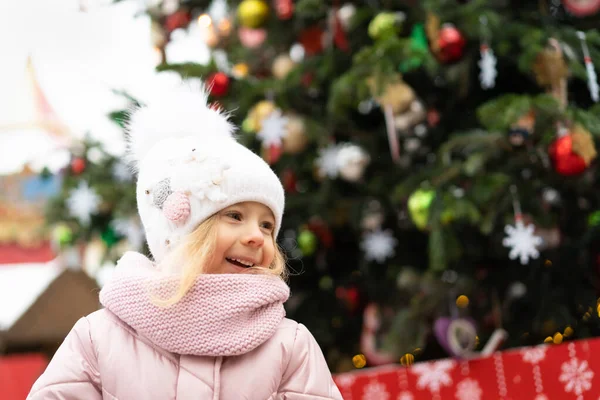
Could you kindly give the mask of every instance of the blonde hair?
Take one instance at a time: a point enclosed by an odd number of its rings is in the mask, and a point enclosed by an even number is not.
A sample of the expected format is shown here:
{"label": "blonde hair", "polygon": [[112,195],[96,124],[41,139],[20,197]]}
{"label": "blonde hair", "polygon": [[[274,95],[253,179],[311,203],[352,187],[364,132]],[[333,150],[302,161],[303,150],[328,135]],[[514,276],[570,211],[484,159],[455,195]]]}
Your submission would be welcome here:
{"label": "blonde hair", "polygon": [[[204,221],[192,232],[184,238],[180,244],[167,254],[165,258],[160,264],[161,269],[172,270],[172,267],[176,267],[182,271],[178,289],[170,298],[164,299],[153,297],[153,302],[158,306],[168,307],[177,303],[187,294],[194,284],[196,279],[200,275],[210,273],[206,269],[214,260],[214,254],[217,238],[217,222],[220,216],[217,212]],[[288,275],[285,256],[273,237],[274,247],[274,259],[269,267],[256,266],[248,268],[248,273],[254,273],[272,275],[287,281]]]}

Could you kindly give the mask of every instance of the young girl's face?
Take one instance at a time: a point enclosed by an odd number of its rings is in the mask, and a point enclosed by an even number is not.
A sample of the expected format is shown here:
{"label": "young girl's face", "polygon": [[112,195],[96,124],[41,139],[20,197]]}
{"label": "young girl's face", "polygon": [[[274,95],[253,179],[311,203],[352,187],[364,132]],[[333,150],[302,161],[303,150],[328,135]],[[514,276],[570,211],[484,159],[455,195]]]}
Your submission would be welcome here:
{"label": "young girl's face", "polygon": [[267,268],[273,263],[275,248],[273,233],[275,222],[273,214],[267,206],[256,202],[243,202],[231,206],[219,212],[217,224],[217,238],[213,263],[208,273],[236,273],[248,271],[249,266],[259,266]]}

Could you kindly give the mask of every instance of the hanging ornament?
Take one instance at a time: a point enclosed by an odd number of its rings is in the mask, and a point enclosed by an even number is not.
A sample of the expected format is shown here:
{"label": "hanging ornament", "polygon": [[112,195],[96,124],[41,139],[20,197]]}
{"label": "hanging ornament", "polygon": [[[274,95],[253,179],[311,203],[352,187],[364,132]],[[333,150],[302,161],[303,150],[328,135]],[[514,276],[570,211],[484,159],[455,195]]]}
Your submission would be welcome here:
{"label": "hanging ornament", "polygon": [[70,168],[71,166],[71,171],[76,175],[80,174],[85,170],[86,166],[86,162],[84,158],[80,157],[76,157],[71,161]]}
{"label": "hanging ornament", "polygon": [[413,55],[402,62],[399,67],[400,72],[405,73],[418,68],[423,64],[425,54],[428,49],[428,43],[424,25],[422,23],[418,23],[413,26],[410,37],[410,48]]}
{"label": "hanging ornament", "polygon": [[337,298],[344,303],[350,312],[354,312],[358,309],[359,303],[359,294],[358,289],[354,287],[346,288],[342,287],[338,287],[335,292]]}
{"label": "hanging ornament", "polygon": [[443,24],[439,32],[438,45],[435,47],[439,48],[439,52],[437,56],[440,61],[447,64],[460,60],[464,54],[466,44],[466,40],[462,33],[452,24],[448,23]]}
{"label": "hanging ornament", "polygon": [[[481,59],[478,64],[481,70],[480,75],[480,82],[483,89],[489,89],[494,87],[497,74],[496,64],[498,63],[492,49],[489,47],[489,43],[486,32],[481,34],[483,39],[480,48]],[[483,15],[480,19],[483,31],[487,31],[487,18]]]}
{"label": "hanging ornament", "polygon": [[398,242],[391,230],[377,231],[369,232],[365,233],[363,239],[360,244],[361,249],[364,251],[366,261],[375,261],[380,264],[384,262],[385,260],[394,256],[395,254],[395,248]]}
{"label": "hanging ornament", "polygon": [[383,208],[380,202],[376,200],[371,200],[367,205],[363,213],[361,220],[361,227],[363,230],[372,231],[379,230],[383,223],[385,218]]}
{"label": "hanging ornament", "polygon": [[232,75],[237,79],[243,79],[247,77],[249,73],[249,68],[248,64],[244,63],[237,63],[239,64],[235,64],[232,68]]}
{"label": "hanging ornament", "polygon": [[242,45],[247,48],[253,49],[258,47],[262,45],[266,39],[267,35],[267,31],[262,28],[255,29],[244,27],[240,27],[238,30],[238,37]]}
{"label": "hanging ornament", "polygon": [[311,256],[316,251],[318,243],[316,235],[308,229],[303,229],[298,235],[297,239],[298,245],[301,251],[303,256]]}
{"label": "hanging ornament", "polygon": [[331,179],[337,178],[339,171],[337,158],[339,150],[339,146],[333,144],[318,150],[319,156],[315,161],[317,168],[318,174],[320,178],[328,177]]}
{"label": "hanging ornament", "polygon": [[553,38],[549,38],[547,48],[542,51],[538,54],[532,67],[537,83],[541,86],[546,88],[551,95],[558,101],[562,107],[566,106],[567,86],[567,78],[569,74],[569,69],[563,57],[563,53],[559,42]]}
{"label": "hanging ornament", "polygon": [[333,235],[329,227],[322,218],[316,216],[312,216],[309,220],[307,224],[308,229],[316,235],[320,243],[326,248],[330,248],[333,244]]}
{"label": "hanging ornament", "polygon": [[402,132],[407,132],[422,122],[427,118],[427,115],[424,104],[419,99],[415,98],[410,104],[410,106],[403,112],[399,114],[394,117],[394,124],[395,128]]}
{"label": "hanging ornament", "polygon": [[600,0],[562,0],[563,5],[567,11],[574,15],[578,17],[583,17],[593,15],[600,10]]}
{"label": "hanging ornament", "polygon": [[370,365],[376,366],[381,365],[391,364],[396,361],[396,357],[392,354],[384,350],[379,348],[377,339],[382,326],[382,313],[379,306],[374,303],[370,303],[365,308],[363,315],[363,324],[360,342],[360,349],[364,354]]}
{"label": "hanging ornament", "polygon": [[338,152],[337,160],[340,177],[345,180],[351,182],[356,182],[362,179],[366,168],[370,162],[370,158],[367,152],[358,146],[350,143],[340,145]]}
{"label": "hanging ornament", "polygon": [[262,121],[262,125],[257,135],[257,136],[262,142],[262,148],[268,151],[268,162],[271,164],[275,163],[281,155],[282,151],[282,140],[287,132],[286,126],[288,122],[288,118],[283,116],[280,109],[277,109],[272,112]]}
{"label": "hanging ornament", "polygon": [[73,231],[67,224],[61,223],[56,225],[52,231],[51,237],[53,242],[61,249],[65,246],[70,244],[73,240]]}
{"label": "hanging ornament", "polygon": [[505,225],[505,232],[508,236],[503,239],[503,246],[510,248],[509,258],[512,260],[518,258],[523,265],[528,264],[530,258],[535,259],[539,257],[538,247],[542,244],[542,238],[538,236],[534,235],[535,227],[532,223],[525,226],[519,200],[518,199],[516,186],[511,185],[511,192],[513,199],[513,204],[515,225]]}
{"label": "hanging ornament", "polygon": [[562,175],[569,176],[578,175],[585,171],[591,162],[595,159],[597,154],[594,142],[589,132],[580,125],[575,125],[571,132],[561,133],[557,139],[552,143],[549,149],[549,155],[553,161],[555,170]]}
{"label": "hanging ornament", "polygon": [[237,11],[237,17],[241,25],[248,28],[257,28],[263,25],[267,19],[269,14],[269,8],[267,4],[264,0],[243,0],[239,5]]}
{"label": "hanging ornament", "polygon": [[383,108],[389,147],[392,160],[397,164],[400,159],[400,150],[395,119],[398,114],[406,111],[416,98],[415,94],[412,88],[403,81],[400,75],[387,84],[382,92],[379,88],[376,80],[373,76],[367,80],[367,85],[369,86],[371,93],[374,98]]}
{"label": "hanging ornament", "polygon": [[284,188],[287,193],[293,194],[297,193],[297,178],[296,174],[293,169],[287,168],[282,172],[281,179]]}
{"label": "hanging ornament", "polygon": [[277,56],[273,62],[272,71],[273,75],[278,79],[282,80],[293,70],[296,65],[296,63],[292,60],[290,56],[286,54],[282,54]]}
{"label": "hanging ornament", "polygon": [[509,142],[515,147],[522,146],[530,138],[533,133],[536,119],[534,110],[530,110],[530,111],[522,116],[510,127],[508,135]]}
{"label": "hanging ornament", "polygon": [[278,18],[282,20],[286,20],[290,19],[293,15],[294,9],[294,5],[293,0],[275,0],[275,7]]}
{"label": "hanging ornament", "polygon": [[344,51],[349,51],[349,43],[347,38],[346,33],[340,20],[338,13],[338,7],[334,6],[329,14],[328,21],[328,31],[327,37],[330,45],[334,45],[338,48]]}
{"label": "hanging ornament", "polygon": [[283,150],[289,154],[298,154],[305,150],[308,140],[304,120],[298,116],[290,115],[292,116],[288,116],[288,121],[286,127],[287,133],[283,137]]}
{"label": "hanging ornament", "polygon": [[267,100],[264,100],[259,102],[250,109],[247,116],[244,120],[242,124],[242,128],[247,132],[254,133],[260,131],[262,127],[262,121],[269,115],[277,108],[275,104],[271,101]]}
{"label": "hanging ornament", "polygon": [[592,62],[589,51],[586,41],[586,34],[582,31],[578,31],[577,35],[581,41],[582,45],[582,49],[584,54],[584,60],[586,68],[588,79],[588,86],[592,100],[595,102],[599,102],[599,93],[600,89],[598,84],[597,75]]}
{"label": "hanging ornament", "polygon": [[211,96],[220,97],[226,95],[229,89],[230,83],[230,79],[225,73],[221,72],[217,72],[212,74],[207,77],[206,82],[209,88]]}
{"label": "hanging ornament", "polygon": [[304,60],[305,52],[304,47],[299,43],[294,43],[290,48],[289,54],[291,59],[296,63],[300,63]]}
{"label": "hanging ornament", "polygon": [[113,220],[110,225],[115,232],[126,239],[132,249],[139,251],[143,248],[145,239],[145,232],[140,220],[136,217],[131,218],[121,218]]}
{"label": "hanging ornament", "polygon": [[338,17],[343,29],[347,31],[351,28],[351,24],[353,19],[356,14],[356,6],[351,3],[346,3],[340,7],[337,11],[337,17]]}
{"label": "hanging ornament", "polygon": [[323,43],[323,39],[324,31],[319,25],[315,25],[302,31],[299,36],[299,42],[304,48],[305,55],[309,56],[318,54],[322,52],[324,48]]}
{"label": "hanging ornament", "polygon": [[101,198],[93,188],[90,188],[87,182],[81,179],[77,188],[71,190],[66,201],[69,214],[79,220],[82,225],[89,225],[91,221],[91,216],[99,211],[101,202]]}
{"label": "hanging ornament", "polygon": [[191,20],[191,16],[189,12],[183,10],[179,10],[171,14],[166,17],[164,25],[166,30],[169,34],[176,30],[180,28],[185,28],[189,24]]}
{"label": "hanging ornament", "polygon": [[408,209],[411,218],[416,227],[420,230],[424,230],[428,227],[429,219],[430,207],[436,195],[434,190],[418,189],[409,196],[408,203]]}
{"label": "hanging ornament", "polygon": [[406,17],[404,13],[400,12],[382,12],[377,14],[369,24],[368,29],[368,33],[371,38],[375,40],[384,39],[395,36],[399,32]]}

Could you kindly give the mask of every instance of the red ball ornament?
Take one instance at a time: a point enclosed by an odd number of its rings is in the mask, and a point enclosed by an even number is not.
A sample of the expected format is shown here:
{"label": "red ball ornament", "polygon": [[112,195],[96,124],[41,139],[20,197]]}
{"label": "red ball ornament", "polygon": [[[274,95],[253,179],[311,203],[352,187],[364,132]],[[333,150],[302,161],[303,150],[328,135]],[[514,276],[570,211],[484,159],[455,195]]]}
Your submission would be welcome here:
{"label": "red ball ornament", "polygon": [[210,89],[210,94],[213,96],[218,97],[226,95],[229,89],[230,83],[230,79],[226,74],[221,72],[217,72],[210,75],[206,80],[207,84]]}
{"label": "red ball ornament", "polygon": [[306,29],[300,33],[299,38],[299,42],[303,47],[305,51],[305,55],[309,56],[318,54],[322,52],[324,48],[323,39],[324,32],[322,28],[318,26],[313,26]]}
{"label": "red ball ornament", "polygon": [[71,162],[71,166],[70,164],[71,170],[72,172],[77,175],[82,173],[85,169],[86,167],[86,163],[84,159],[80,157],[75,157]]}
{"label": "red ball ornament", "polygon": [[165,28],[169,33],[179,28],[185,27],[189,24],[191,20],[191,16],[189,12],[183,10],[179,10],[174,13],[167,16],[164,23]]}
{"label": "red ball ornament", "polygon": [[452,24],[444,24],[440,30],[438,40],[438,46],[439,50],[438,57],[443,63],[451,63],[459,60],[463,57],[466,44],[466,40],[462,33]]}
{"label": "red ball ornament", "polygon": [[579,17],[583,17],[592,15],[596,13],[600,10],[600,0],[562,0],[563,5],[567,11],[574,15]]}
{"label": "red ball ornament", "polygon": [[583,158],[572,151],[573,140],[571,135],[566,135],[557,139],[550,145],[549,154],[553,161],[556,172],[562,175],[571,176],[580,174],[586,170],[587,166]]}

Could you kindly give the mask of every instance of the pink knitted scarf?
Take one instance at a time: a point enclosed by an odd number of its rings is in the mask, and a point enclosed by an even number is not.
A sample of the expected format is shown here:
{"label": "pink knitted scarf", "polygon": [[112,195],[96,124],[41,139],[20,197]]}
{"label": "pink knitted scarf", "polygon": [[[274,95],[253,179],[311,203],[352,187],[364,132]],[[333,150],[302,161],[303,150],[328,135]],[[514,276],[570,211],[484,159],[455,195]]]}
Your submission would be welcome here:
{"label": "pink knitted scarf", "polygon": [[270,338],[274,333],[285,315],[283,304],[289,297],[289,288],[279,277],[245,274],[219,274],[199,276],[190,291],[179,303],[167,308],[153,305],[152,296],[164,299],[175,292],[179,284],[178,276],[161,274],[150,260],[138,253],[128,252],[121,258],[110,281],[105,284],[100,293],[100,303],[157,346],[173,353],[212,356],[233,356],[249,352]]}

